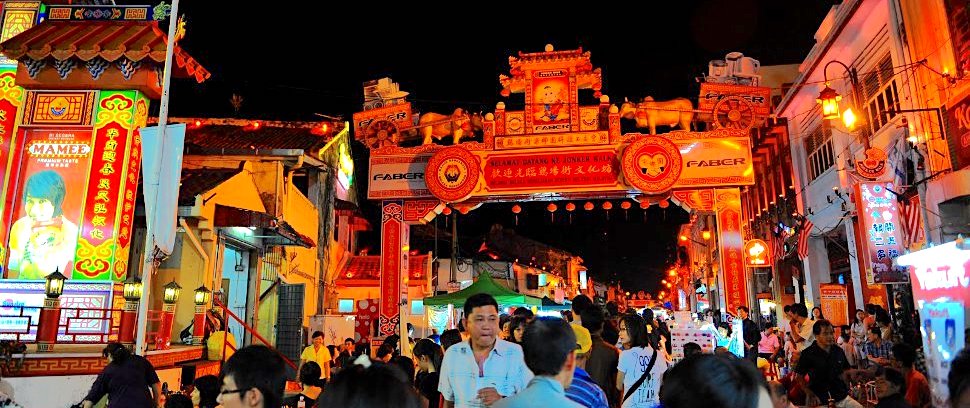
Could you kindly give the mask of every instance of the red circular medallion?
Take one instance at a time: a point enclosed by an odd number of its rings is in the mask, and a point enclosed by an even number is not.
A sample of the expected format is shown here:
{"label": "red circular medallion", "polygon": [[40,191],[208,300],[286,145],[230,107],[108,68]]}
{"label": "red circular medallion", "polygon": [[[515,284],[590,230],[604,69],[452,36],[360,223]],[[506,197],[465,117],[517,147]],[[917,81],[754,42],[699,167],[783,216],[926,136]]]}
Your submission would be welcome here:
{"label": "red circular medallion", "polygon": [[453,146],[441,150],[431,157],[426,168],[426,183],[429,191],[437,198],[446,203],[458,202],[463,201],[470,197],[478,183],[480,175],[480,168],[478,158],[466,149],[461,147]]}
{"label": "red circular medallion", "polygon": [[665,138],[657,136],[646,136],[635,139],[624,151],[622,158],[622,169],[626,183],[646,194],[657,194],[669,191],[680,177],[682,169],[682,157],[677,146],[672,142]]}

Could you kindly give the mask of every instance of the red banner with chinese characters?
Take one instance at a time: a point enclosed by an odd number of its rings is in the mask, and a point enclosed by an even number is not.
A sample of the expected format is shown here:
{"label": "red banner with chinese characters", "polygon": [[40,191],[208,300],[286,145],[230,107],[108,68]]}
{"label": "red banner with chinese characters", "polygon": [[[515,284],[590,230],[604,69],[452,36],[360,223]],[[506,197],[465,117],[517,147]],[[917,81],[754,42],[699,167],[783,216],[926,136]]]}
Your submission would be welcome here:
{"label": "red banner with chinese characters", "polygon": [[901,230],[901,224],[896,192],[897,188],[890,182],[863,182],[856,185],[856,200],[865,251],[867,282],[874,284],[901,283],[908,282],[908,274],[905,268],[894,266],[893,261],[902,254],[904,249]]}
{"label": "red banner with chinese characters", "polygon": [[559,187],[568,188],[606,186],[615,186],[618,181],[619,161],[614,150],[603,150],[522,154],[499,154],[487,156],[484,167],[484,176],[489,192],[502,191],[533,190],[539,188]]}
{"label": "red banner with chinese characters", "polygon": [[734,313],[738,306],[748,306],[748,300],[744,261],[744,243],[742,235],[740,190],[735,188],[729,189],[715,189],[715,203],[719,245],[721,257],[721,268],[724,277],[723,288],[726,301],[726,308],[728,312]]}
{"label": "red banner with chinese characters", "polygon": [[19,178],[12,196],[11,228],[7,243],[8,253],[6,277],[20,279],[42,279],[57,269],[68,278],[72,277],[78,233],[78,223],[84,200],[84,187],[92,154],[91,141],[91,131],[65,128],[56,130],[32,129],[21,131],[22,143],[17,149],[20,153]]}
{"label": "red banner with chinese characters", "polygon": [[85,198],[81,228],[81,233],[78,239],[76,271],[80,274],[75,278],[88,279],[112,279],[111,268],[117,245],[117,223],[119,216],[119,210],[123,208],[120,198],[127,174],[125,159],[129,145],[131,117],[135,102],[133,96],[120,92],[103,92],[99,103],[92,158],[89,174],[89,183]]}
{"label": "red banner with chinese characters", "polygon": [[400,315],[400,302],[402,274],[403,267],[402,262],[403,234],[407,233],[403,217],[403,201],[384,201],[382,208],[381,239],[380,300],[379,323],[379,335],[384,336],[396,333]]}

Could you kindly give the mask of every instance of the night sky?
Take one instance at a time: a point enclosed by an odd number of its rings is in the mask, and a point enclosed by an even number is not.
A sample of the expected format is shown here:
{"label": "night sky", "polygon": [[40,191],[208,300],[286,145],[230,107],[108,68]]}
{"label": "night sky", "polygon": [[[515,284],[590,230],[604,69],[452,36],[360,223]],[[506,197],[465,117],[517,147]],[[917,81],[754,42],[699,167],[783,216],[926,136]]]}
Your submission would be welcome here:
{"label": "night sky", "polygon": [[[706,72],[708,60],[722,59],[727,52],[740,51],[766,65],[801,62],[814,43],[813,35],[833,1],[810,0],[787,1],[767,0],[677,1],[647,8],[645,2],[590,2],[588,7],[562,7],[563,2],[530,11],[517,2],[477,3],[429,8],[410,3],[343,2],[338,6],[331,2],[226,2],[181,0],[180,11],[188,17],[188,36],[180,44],[213,73],[212,79],[200,85],[184,79],[174,82],[171,110],[173,116],[230,117],[288,120],[319,120],[314,112],[349,119],[362,105],[362,81],[388,76],[399,82],[418,111],[452,112],[457,106],[473,111],[491,112],[500,98],[497,76],[508,71],[508,57],[520,51],[537,52],[550,42],[559,50],[581,47],[591,52],[592,64],[603,69],[604,91],[614,103],[650,95],[659,100],[684,96],[695,99],[699,88],[694,78]],[[479,242],[492,223],[503,223],[530,237],[560,247],[583,257],[595,279],[620,279],[629,289],[653,289],[674,247],[674,227],[687,219],[686,213],[672,205],[666,212],[651,208],[646,224],[635,204],[626,221],[617,201],[608,222],[602,209],[586,214],[580,202],[572,224],[565,223],[563,202],[553,225],[543,203],[526,205],[516,228],[509,204],[486,205],[460,221],[462,239]],[[234,92],[245,99],[240,113],[236,115],[229,101]],[[430,242],[412,242],[412,246],[430,250]],[[354,155],[363,160],[366,153],[357,149]],[[374,206],[363,206],[366,213],[374,213]],[[366,170],[364,160],[356,168]],[[129,5],[144,2],[120,1]]]}

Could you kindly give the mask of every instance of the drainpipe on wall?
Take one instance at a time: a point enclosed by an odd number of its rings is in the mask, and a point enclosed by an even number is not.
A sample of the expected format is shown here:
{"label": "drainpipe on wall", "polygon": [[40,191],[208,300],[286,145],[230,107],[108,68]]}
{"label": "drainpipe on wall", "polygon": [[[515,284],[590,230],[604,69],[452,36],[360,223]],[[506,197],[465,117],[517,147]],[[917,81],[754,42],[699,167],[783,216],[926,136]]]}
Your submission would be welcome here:
{"label": "drainpipe on wall", "polygon": [[[183,228],[185,230],[185,234],[203,259],[203,274],[205,274],[208,270],[210,260],[208,255],[205,251],[200,242],[187,223],[184,218],[180,218],[179,223]],[[214,283],[210,281],[209,287],[214,289]],[[205,284],[205,280],[203,277],[203,284]]]}

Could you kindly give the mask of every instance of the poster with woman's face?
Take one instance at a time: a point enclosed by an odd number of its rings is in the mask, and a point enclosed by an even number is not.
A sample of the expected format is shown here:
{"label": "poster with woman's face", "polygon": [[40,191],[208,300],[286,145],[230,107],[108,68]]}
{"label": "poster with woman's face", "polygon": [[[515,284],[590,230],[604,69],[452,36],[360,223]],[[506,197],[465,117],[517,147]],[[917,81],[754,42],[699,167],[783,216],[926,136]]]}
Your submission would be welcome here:
{"label": "poster with woman's face", "polygon": [[70,278],[73,270],[73,262],[79,232],[78,223],[81,216],[82,202],[91,155],[91,132],[78,130],[36,130],[27,130],[24,140],[24,150],[13,208],[13,220],[8,241],[8,258],[6,278],[19,279],[42,279],[56,270]]}

